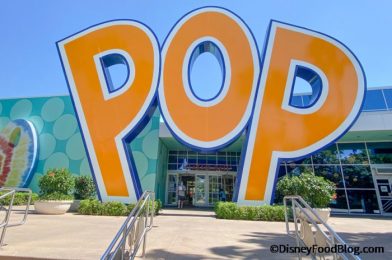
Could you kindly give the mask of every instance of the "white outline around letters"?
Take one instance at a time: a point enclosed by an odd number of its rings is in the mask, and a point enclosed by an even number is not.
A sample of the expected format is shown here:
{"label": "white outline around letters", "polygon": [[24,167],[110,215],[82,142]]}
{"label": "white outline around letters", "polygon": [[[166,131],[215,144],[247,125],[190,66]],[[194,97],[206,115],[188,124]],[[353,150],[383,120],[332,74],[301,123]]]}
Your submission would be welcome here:
{"label": "white outline around letters", "polygon": [[[365,81],[363,72],[357,59],[344,45],[332,38],[317,32],[294,26],[273,21],[271,25],[271,29],[267,46],[258,93],[256,100],[255,108],[251,123],[248,144],[245,155],[240,186],[238,193],[237,203],[244,205],[257,205],[270,203],[272,198],[272,193],[274,188],[277,165],[280,158],[297,158],[311,153],[327,145],[335,140],[348,129],[358,114],[360,110],[364,94],[365,86]],[[275,38],[275,34],[278,27],[320,38],[332,44],[341,50],[349,59],[352,63],[357,73],[358,79],[358,89],[353,107],[350,113],[341,125],[326,137],[311,145],[295,151],[287,152],[273,151],[272,154],[264,198],[262,201],[256,200],[245,200],[245,195],[248,182],[250,164],[252,160],[256,134],[260,116],[266,81],[268,74],[272,50]]]}
{"label": "white outline around letters", "polygon": [[[154,97],[158,85],[160,60],[158,43],[152,31],[139,22],[123,20],[124,21],[114,21],[101,24],[90,28],[68,38],[58,43],[59,48],[63,62],[65,71],[67,76],[79,119],[82,129],[82,133],[84,137],[94,174],[102,200],[105,201],[115,200],[128,203],[131,202],[136,202],[137,200],[134,184],[131,177],[130,167],[128,164],[127,156],[125,152],[122,140],[140,121],[148,109]],[[81,104],[77,89],[65,50],[64,45],[76,39],[94,31],[116,25],[127,25],[136,27],[144,31],[149,38],[153,47],[154,55],[154,70],[152,83],[147,97],[142,107],[136,116],[115,138],[117,149],[121,163],[124,177],[128,191],[128,197],[112,196],[108,195],[102,178],[102,174],[98,162],[88,126],[86,120]]]}

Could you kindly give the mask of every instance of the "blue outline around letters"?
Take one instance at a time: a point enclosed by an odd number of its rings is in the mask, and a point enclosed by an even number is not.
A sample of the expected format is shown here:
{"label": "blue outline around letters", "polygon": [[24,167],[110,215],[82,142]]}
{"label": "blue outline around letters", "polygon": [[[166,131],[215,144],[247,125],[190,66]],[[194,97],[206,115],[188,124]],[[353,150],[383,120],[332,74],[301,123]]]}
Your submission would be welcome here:
{"label": "blue outline around letters", "polygon": [[[245,131],[251,120],[253,112],[253,108],[251,113],[245,124],[243,129],[234,137],[223,144],[215,147],[207,148],[202,148],[189,144],[184,141],[178,136],[175,133],[167,122],[165,117],[162,112],[161,115],[169,131],[176,140],[180,143],[196,152],[216,152],[229,146],[237,140],[243,133]],[[222,7],[214,6],[205,6],[198,8],[194,9],[188,12],[180,18],[176,22],[169,31],[162,45],[161,49],[167,44],[167,40],[169,36],[172,32],[175,27],[187,16],[192,13],[202,9],[214,8],[223,10],[232,14],[243,23],[243,24],[249,32],[252,37],[258,57],[257,56],[258,64],[260,68],[260,73],[262,68],[262,64],[260,58],[258,45],[255,37],[253,33],[250,28],[242,18],[235,13],[228,9]],[[260,78],[261,72],[257,77],[256,89],[255,93],[255,97],[257,96],[258,88],[260,82]],[[160,111],[162,111],[161,106],[160,100],[158,103]],[[159,94],[158,99],[159,101]]]}
{"label": "blue outline around letters", "polygon": [[[130,70],[128,62],[124,56],[118,53],[110,53],[99,58],[101,66],[105,79],[106,84],[106,88],[107,88],[109,93],[111,94],[116,92],[123,88],[128,81],[129,79],[130,74]],[[118,64],[123,64],[126,66],[127,70],[127,75],[125,80],[121,86],[117,88],[115,88],[111,77],[108,68],[113,65],[117,65]],[[110,55],[118,55],[122,57],[125,64],[123,63],[117,63],[107,66],[106,66],[104,61],[103,58]],[[108,78],[109,76],[109,80]]]}
{"label": "blue outline around letters", "polygon": [[[312,107],[319,99],[323,90],[322,80],[320,76],[313,70],[304,66],[298,65],[296,65],[294,76],[292,83],[290,96],[289,103],[288,105],[299,109],[306,109]],[[291,102],[293,101],[294,93],[294,88],[296,79],[294,78],[299,77],[306,81],[311,85],[312,89],[312,93],[310,103],[307,105],[304,104],[304,101],[302,106],[293,105]],[[305,70],[307,70],[317,76],[321,83],[319,84],[321,84],[319,89],[316,89],[316,86],[309,81],[303,77],[300,76],[303,74],[298,73],[298,72],[299,67]],[[301,100],[303,101],[303,99],[301,96]]]}
{"label": "blue outline around letters", "polygon": [[135,191],[136,198],[139,199],[142,194],[142,189],[139,176],[133,156],[128,145],[128,142],[132,141],[144,128],[150,120],[157,106],[157,92],[160,80],[161,60],[161,50],[159,42],[157,37],[153,30],[148,26],[140,21],[129,19],[115,19],[95,24],[75,33],[56,42],[56,46],[67,85],[71,98],[80,131],[87,156],[93,179],[98,192],[97,192],[99,200],[102,200],[100,188],[96,180],[94,169],[92,166],[90,155],[87,146],[84,136],[83,129],[81,126],[79,117],[66,72],[59,47],[59,43],[78,34],[82,32],[101,25],[112,22],[129,22],[129,21],[138,23],[142,25],[149,30],[154,37],[156,41],[158,49],[158,70],[157,85],[152,87],[156,89],[150,103],[141,119],[131,131],[126,135],[122,139],[122,141],[127,158],[128,164],[129,170],[130,168],[131,177]]}
{"label": "blue outline around letters", "polygon": [[[198,44],[193,50],[188,63],[188,70],[187,72],[188,84],[192,93],[194,97],[203,102],[206,102],[211,101],[218,97],[222,92],[223,90],[226,77],[226,69],[224,61],[224,58],[221,51],[217,45],[212,41],[208,40],[207,40]],[[194,63],[199,56],[204,53],[210,53],[214,55],[214,56],[218,61],[222,71],[222,82],[219,90],[216,95],[215,94],[212,98],[204,99],[199,97],[194,91],[191,83],[190,76]],[[210,43],[215,47],[219,54],[219,58],[213,53],[208,51],[204,51],[195,57],[195,58],[193,57],[197,54],[195,52],[202,44],[206,44],[204,43]],[[194,58],[194,60],[192,63],[190,61]]]}
{"label": "blue outline around letters", "polygon": [[[356,61],[357,61],[363,76],[364,81],[363,96],[360,106],[356,115],[353,120],[343,132],[338,136],[330,142],[326,144],[318,149],[308,154],[302,156],[289,158],[278,158],[277,162],[274,179],[274,183],[270,199],[265,197],[265,201],[269,199],[269,204],[272,204],[275,196],[276,186],[277,181],[278,177],[278,170],[281,163],[288,159],[293,160],[298,160],[303,159],[309,156],[318,152],[328,146],[334,143],[344,135],[351,128],[358,118],[360,116],[364,102],[367,88],[367,84],[366,75],[364,71],[363,67],[356,55],[343,43],[335,38],[323,33],[303,27],[271,19],[267,30],[267,34],[264,47],[261,67],[260,74],[262,75],[263,71],[261,70],[264,68],[265,56],[273,23],[283,24],[302,29],[319,34],[323,35],[339,43],[351,53]],[[241,159],[239,167],[240,169],[238,172],[236,182],[236,187],[234,190],[233,201],[237,202],[240,185],[243,172],[244,160],[245,155],[244,153],[247,149],[249,136],[252,125],[250,123],[248,126],[249,128],[246,135],[246,143],[244,142],[243,150],[241,153]],[[251,117],[253,117],[255,105],[255,101],[254,104]],[[255,99],[256,102],[257,97],[256,95]]]}
{"label": "blue outline around letters", "polygon": [[[58,44],[60,42],[90,28],[106,23],[116,21],[130,21],[139,23],[149,29],[156,39],[159,49],[159,66],[158,85],[148,109],[134,129],[122,139],[127,156],[128,162],[131,172],[131,176],[134,183],[135,191],[138,199],[140,197],[141,187],[139,177],[137,173],[136,166],[132,155],[126,143],[136,137],[149,121],[156,108],[157,102],[161,111],[161,105],[157,93],[161,76],[162,63],[161,56],[162,47],[166,44],[169,36],[180,21],[190,14],[201,9],[214,8],[224,10],[232,14],[243,23],[249,32],[254,42],[254,45],[257,51],[260,70],[257,80],[255,95],[253,102],[251,114],[246,123],[243,130],[230,140],[221,145],[214,147],[208,149],[194,146],[187,143],[177,136],[169,126],[163,114],[161,115],[170,132],[176,140],[195,151],[210,152],[217,151],[230,145],[235,141],[245,132],[245,139],[242,148],[240,163],[237,176],[233,198],[234,202],[238,200],[238,194],[243,172],[244,160],[248,146],[250,130],[252,126],[250,122],[253,117],[257,98],[260,87],[260,80],[263,70],[268,43],[271,32],[272,24],[277,23],[283,24],[313,32],[323,35],[339,43],[350,52],[358,63],[363,75],[364,81],[364,92],[360,107],[356,115],[352,121],[344,131],[332,141],[320,148],[306,155],[293,158],[279,158],[277,161],[277,169],[275,170],[275,185],[278,176],[277,171],[282,161],[289,159],[292,160],[298,160],[318,152],[327,146],[335,142],[349,130],[358,118],[363,107],[367,86],[366,76],[362,65],[354,53],[344,44],[335,38],[323,33],[303,27],[275,20],[271,20],[267,30],[267,34],[263,49],[263,56],[260,56],[258,45],[255,37],[250,28],[243,19],[233,12],[225,8],[214,6],[206,6],[192,10],[181,17],[173,26],[168,33],[162,45],[159,47],[159,42],[154,32],[145,24],[135,20],[125,19],[108,21],[91,26],[59,41],[56,44],[62,67],[70,93],[71,98],[75,111],[76,108],[65,70]],[[82,130],[77,112],[75,112],[80,130],[81,128],[83,142],[87,151],[86,145]],[[89,164],[93,174],[94,181],[96,182],[89,153],[87,152]],[[271,198],[267,198],[271,204],[274,197],[276,184],[272,190]]]}

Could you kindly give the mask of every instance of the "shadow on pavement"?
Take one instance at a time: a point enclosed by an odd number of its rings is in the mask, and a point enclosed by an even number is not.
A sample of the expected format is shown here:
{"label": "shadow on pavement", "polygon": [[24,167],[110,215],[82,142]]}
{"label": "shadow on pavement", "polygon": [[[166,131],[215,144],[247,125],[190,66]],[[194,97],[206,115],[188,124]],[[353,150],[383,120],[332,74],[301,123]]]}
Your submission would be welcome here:
{"label": "shadow on pavement", "polygon": [[[296,254],[280,253],[271,253],[270,246],[275,245],[282,245],[295,246],[295,240],[287,235],[281,234],[257,232],[253,232],[245,236],[246,238],[239,241],[232,246],[214,247],[210,248],[211,255],[209,256],[192,254],[185,254],[170,252],[166,250],[153,250],[148,253],[146,257],[148,259],[182,259],[186,260],[203,259],[298,259]],[[339,235],[351,246],[357,246],[361,247],[382,246],[384,247],[384,253],[370,254],[361,254],[358,256],[362,259],[369,259],[373,260],[380,259],[392,259],[392,233],[361,233],[357,234],[340,232]],[[304,259],[311,259],[305,256]],[[246,246],[240,246],[244,245],[245,242]]]}

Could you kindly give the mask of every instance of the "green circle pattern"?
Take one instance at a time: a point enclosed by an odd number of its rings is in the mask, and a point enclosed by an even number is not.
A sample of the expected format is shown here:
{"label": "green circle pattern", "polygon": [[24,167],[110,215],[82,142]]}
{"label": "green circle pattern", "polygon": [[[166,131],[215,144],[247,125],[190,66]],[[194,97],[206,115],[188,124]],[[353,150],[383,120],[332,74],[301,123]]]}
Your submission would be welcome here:
{"label": "green circle pattern", "polygon": [[148,162],[149,164],[147,157],[141,152],[137,151],[133,151],[132,153],[134,158],[134,160],[136,163],[137,161],[136,166],[138,173],[139,177],[144,175],[147,174],[148,168]]}
{"label": "green circle pattern", "polygon": [[[83,143],[82,136],[79,130],[74,110],[71,101],[70,97],[54,97],[50,98],[37,98],[0,101],[0,131],[10,120],[21,118],[31,121],[37,130],[39,141],[39,153],[37,166],[31,182],[29,186],[34,192],[39,192],[38,183],[39,177],[43,174],[50,168],[67,168],[72,169],[73,173],[79,175],[91,175],[91,171],[86,152]],[[153,189],[157,162],[158,150],[158,140],[159,116],[155,116],[146,126],[132,142],[130,146],[142,185],[143,189],[150,189],[150,184]]]}
{"label": "green circle pattern", "polygon": [[44,172],[47,172],[48,169],[55,168],[69,168],[69,159],[66,154],[59,152],[57,152],[53,154],[47,159],[46,160],[44,167]]}
{"label": "green circle pattern", "polygon": [[148,123],[145,127],[139,134],[137,137],[138,139],[141,138],[142,138],[148,134],[151,128],[152,124],[150,123]]}
{"label": "green circle pattern", "polygon": [[8,117],[0,117],[0,129],[4,128],[10,120]]}
{"label": "green circle pattern", "polygon": [[157,152],[157,143],[156,139],[159,135],[158,130],[153,130],[147,134],[143,140],[142,147],[142,149],[144,153],[149,159],[156,160],[158,155]]}
{"label": "green circle pattern", "polygon": [[38,191],[39,189],[39,180],[43,175],[43,174],[39,172],[35,172],[37,173],[34,173],[33,177],[30,183],[29,188],[33,190],[34,191]]}
{"label": "green circle pattern", "polygon": [[66,153],[71,160],[80,160],[84,158],[85,157],[85,153],[82,139],[80,133],[76,133],[67,141],[66,148]]}
{"label": "green circle pattern", "polygon": [[44,133],[39,136],[39,143],[40,149],[39,160],[44,160],[48,158],[55,150],[56,146],[56,140],[52,135],[48,133]]}
{"label": "green circle pattern", "polygon": [[45,102],[45,103],[42,108],[41,113],[42,118],[46,121],[49,122],[55,121],[57,119],[63,114],[65,105],[64,104],[63,100],[59,98],[52,98]]}
{"label": "green circle pattern", "polygon": [[13,120],[21,118],[22,119],[28,119],[28,118],[32,111],[32,103],[31,101],[26,99],[21,99],[23,100],[20,100],[13,105],[10,112],[10,118]]}
{"label": "green circle pattern", "polygon": [[33,124],[38,134],[41,133],[42,130],[44,126],[44,122],[41,117],[37,116],[33,116],[29,118],[29,122],[30,120]]}
{"label": "green circle pattern", "polygon": [[77,128],[77,122],[74,116],[70,115],[71,114],[67,114],[60,117],[60,118],[55,121],[53,128],[53,133],[56,138],[57,139],[61,140],[65,140],[72,136],[75,132]]}
{"label": "green circle pattern", "polygon": [[81,163],[80,166],[80,175],[90,175],[91,173],[91,171],[88,160],[87,158],[84,158]]}

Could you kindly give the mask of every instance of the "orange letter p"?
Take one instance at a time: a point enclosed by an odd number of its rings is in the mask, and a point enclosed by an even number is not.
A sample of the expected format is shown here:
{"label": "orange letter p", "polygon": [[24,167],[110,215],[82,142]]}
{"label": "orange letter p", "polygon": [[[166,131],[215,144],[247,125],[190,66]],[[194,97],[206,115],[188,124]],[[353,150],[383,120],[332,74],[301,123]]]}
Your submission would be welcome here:
{"label": "orange letter p", "polygon": [[[151,31],[143,25],[134,21],[123,20],[104,23],[85,30],[58,43],[59,50],[82,131],[85,143],[100,195],[102,200],[120,200],[124,202],[136,202],[141,193],[141,187],[131,153],[127,152],[128,146],[125,142],[132,139],[143,127],[144,118],[154,109],[151,105],[154,99],[158,83],[160,58],[157,40]],[[114,87],[109,72],[109,67],[118,64],[126,64],[129,75],[120,88]]]}
{"label": "orange letter p", "polygon": [[[324,147],[338,138],[347,130],[357,117],[362,104],[365,88],[365,81],[362,69],[356,58],[343,44],[332,38],[317,32],[277,22],[272,22],[266,48],[260,85],[255,103],[254,112],[247,141],[246,153],[244,158],[241,178],[237,201],[243,204],[258,204],[266,202],[271,202],[278,169],[280,159],[291,159],[303,157]],[[313,92],[308,107],[298,107],[293,104],[292,97],[293,82],[296,76],[306,79],[312,87]]]}

